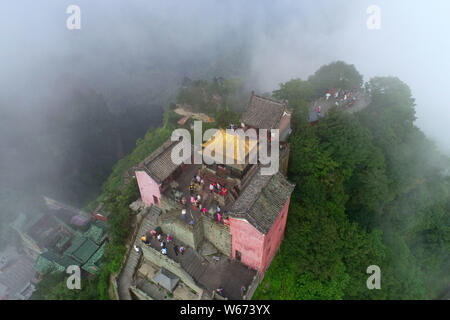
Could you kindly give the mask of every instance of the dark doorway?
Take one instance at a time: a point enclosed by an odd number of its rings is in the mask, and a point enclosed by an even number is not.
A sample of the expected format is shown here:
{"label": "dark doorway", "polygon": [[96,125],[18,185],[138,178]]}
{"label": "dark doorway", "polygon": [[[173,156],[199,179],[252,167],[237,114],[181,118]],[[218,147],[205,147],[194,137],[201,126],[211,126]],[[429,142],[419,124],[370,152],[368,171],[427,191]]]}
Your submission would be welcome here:
{"label": "dark doorway", "polygon": [[154,196],[153,195],[153,200],[154,204],[159,206],[159,201],[158,197]]}
{"label": "dark doorway", "polygon": [[240,252],[236,250],[235,253],[235,257],[237,261],[241,261],[241,252]]}

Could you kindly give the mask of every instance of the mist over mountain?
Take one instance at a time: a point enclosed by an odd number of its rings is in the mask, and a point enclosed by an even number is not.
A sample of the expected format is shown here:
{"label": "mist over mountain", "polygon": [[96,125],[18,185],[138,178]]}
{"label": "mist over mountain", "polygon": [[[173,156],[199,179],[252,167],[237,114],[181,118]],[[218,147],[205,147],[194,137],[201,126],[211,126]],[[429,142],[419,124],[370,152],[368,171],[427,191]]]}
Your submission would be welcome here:
{"label": "mist over mountain", "polygon": [[[17,212],[34,210],[39,196],[48,195],[81,207],[96,196],[114,164],[134,148],[136,139],[161,123],[163,110],[173,101],[183,78],[208,79],[218,76],[243,79],[248,89],[260,92],[270,92],[278,88],[278,84],[298,77],[305,79],[322,65],[338,60],[354,64],[367,80],[374,76],[395,75],[410,85],[416,102],[417,125],[445,152],[450,154],[449,99],[446,90],[449,86],[450,63],[448,58],[450,25],[445,20],[450,7],[449,1],[376,1],[381,9],[381,30],[369,30],[366,25],[368,7],[373,1],[352,0],[341,2],[323,0],[311,2],[289,1],[117,1],[55,1],[36,1],[5,1],[0,4],[1,65],[0,82],[0,167],[1,235],[5,240],[8,226]],[[73,3],[81,8],[81,30],[66,29],[67,7]]]}

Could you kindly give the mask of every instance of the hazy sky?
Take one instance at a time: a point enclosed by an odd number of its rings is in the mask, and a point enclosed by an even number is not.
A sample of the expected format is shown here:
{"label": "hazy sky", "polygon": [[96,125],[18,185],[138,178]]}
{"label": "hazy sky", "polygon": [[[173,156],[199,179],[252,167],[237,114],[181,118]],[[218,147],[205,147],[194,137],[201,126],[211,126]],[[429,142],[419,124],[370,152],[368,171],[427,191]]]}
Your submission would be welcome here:
{"label": "hazy sky", "polygon": [[[450,155],[450,95],[446,92],[450,87],[450,21],[448,17],[450,10],[450,1],[445,0],[371,1],[345,1],[316,1],[308,8],[296,1],[295,9],[286,14],[286,19],[279,17],[280,23],[268,32],[260,33],[253,59],[254,71],[265,88],[270,89],[280,82],[299,75],[305,77],[322,65],[334,60],[342,60],[354,64],[367,80],[374,76],[397,76],[410,86],[417,103],[417,124]],[[374,3],[381,8],[381,30],[369,30],[366,26],[367,16],[366,9]],[[281,1],[286,8],[295,3]],[[311,13],[306,16],[302,12]]]}
{"label": "hazy sky", "polygon": [[[450,99],[447,91],[450,87],[450,23],[447,17],[450,12],[450,0],[368,1],[363,0],[297,1],[215,1],[208,0],[158,1],[145,0],[21,1],[5,0],[0,3],[0,59],[1,63],[0,86],[0,102],[13,97],[22,101],[17,104],[3,104],[2,108],[10,107],[37,108],[34,104],[36,97],[58,94],[58,86],[65,86],[62,76],[74,76],[79,82],[88,83],[111,98],[121,88],[137,98],[149,91],[161,92],[171,83],[183,75],[196,76],[195,70],[209,67],[226,51],[242,47],[250,52],[249,85],[260,91],[272,91],[280,83],[296,77],[305,78],[322,65],[335,60],[342,60],[354,64],[367,80],[374,76],[396,75],[410,86],[417,102],[418,125],[445,150],[450,153]],[[81,7],[81,30],[68,31],[66,27],[66,9],[71,3]],[[373,3],[381,8],[381,30],[369,30],[366,26],[367,15],[366,10]],[[161,66],[168,65],[166,73]]]}

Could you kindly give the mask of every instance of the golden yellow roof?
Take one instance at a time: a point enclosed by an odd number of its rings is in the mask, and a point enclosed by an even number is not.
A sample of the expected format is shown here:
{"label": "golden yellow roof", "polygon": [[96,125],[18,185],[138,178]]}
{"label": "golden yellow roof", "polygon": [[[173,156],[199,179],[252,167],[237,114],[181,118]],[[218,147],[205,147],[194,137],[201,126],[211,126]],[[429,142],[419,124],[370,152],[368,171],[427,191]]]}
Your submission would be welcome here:
{"label": "golden yellow roof", "polygon": [[[223,159],[223,163],[225,163],[225,159],[231,160],[238,163],[245,163],[245,160],[251,151],[255,149],[256,154],[257,139],[253,139],[245,136],[230,132],[228,132],[223,129],[218,129],[211,139],[203,144],[203,152],[210,153],[217,158]],[[241,151],[242,148],[244,152]]]}

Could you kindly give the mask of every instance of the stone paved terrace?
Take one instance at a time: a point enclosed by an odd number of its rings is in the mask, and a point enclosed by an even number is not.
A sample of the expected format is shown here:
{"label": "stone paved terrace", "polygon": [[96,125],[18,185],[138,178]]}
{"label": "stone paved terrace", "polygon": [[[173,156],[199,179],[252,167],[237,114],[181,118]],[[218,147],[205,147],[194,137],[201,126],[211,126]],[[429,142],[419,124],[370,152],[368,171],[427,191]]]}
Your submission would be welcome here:
{"label": "stone paved terrace", "polygon": [[[236,261],[229,259],[224,256],[220,256],[220,261],[210,263],[205,259],[195,250],[183,244],[175,238],[171,243],[166,242],[167,252],[167,256],[173,260],[180,263],[182,267],[186,270],[200,286],[206,289],[207,294],[211,295],[212,291],[220,287],[224,288],[224,296],[230,299],[235,300],[242,299],[240,289],[243,285],[247,288],[256,273],[257,272]],[[151,247],[159,251],[161,250],[161,245],[158,240],[152,238],[150,242]],[[182,244],[186,249],[183,255],[175,253],[174,247],[175,243],[179,248]],[[163,239],[168,238],[164,234]],[[146,245],[141,242],[141,246]],[[139,238],[143,235],[139,234]]]}
{"label": "stone paved terrace", "polygon": [[[186,165],[185,170],[179,177],[175,180],[178,185],[177,189],[181,191],[187,202],[185,207],[187,211],[186,220],[187,225],[193,217],[196,222],[201,214],[202,214],[199,208],[194,209],[190,202],[190,198],[191,196],[189,188],[191,180],[198,172],[202,165]],[[208,211],[207,210],[207,215],[212,218],[216,219],[216,210],[217,204],[209,190],[209,184],[205,182],[203,186],[196,184],[197,190],[193,195],[200,194],[202,201],[202,208],[206,207]],[[164,196],[169,197],[173,197],[171,187],[169,187],[164,191]],[[179,211],[179,218],[182,219],[181,211],[183,207],[180,202]],[[226,212],[227,207],[221,207],[223,214],[225,210]]]}
{"label": "stone paved terrace", "polygon": [[[370,98],[367,94],[362,91],[358,91],[355,95],[356,101],[351,105],[344,101],[340,99],[336,99],[330,96],[328,100],[324,97],[318,99],[311,103],[309,107],[309,122],[314,122],[318,120],[322,117],[333,107],[337,106],[338,108],[347,111],[345,112],[353,113],[362,110],[370,104]],[[318,113],[318,106],[322,107],[320,115]],[[338,103],[336,106],[336,101]]]}
{"label": "stone paved terrace", "polygon": [[224,296],[231,300],[241,300],[242,298],[240,289],[242,285],[248,288],[257,271],[251,269],[236,261],[223,256],[222,255],[218,262],[209,263],[205,271],[199,280],[199,283],[207,289],[208,293],[212,294],[212,291],[220,287],[224,288]]}

